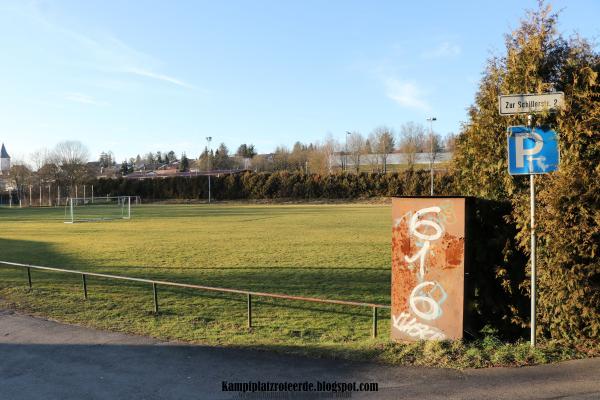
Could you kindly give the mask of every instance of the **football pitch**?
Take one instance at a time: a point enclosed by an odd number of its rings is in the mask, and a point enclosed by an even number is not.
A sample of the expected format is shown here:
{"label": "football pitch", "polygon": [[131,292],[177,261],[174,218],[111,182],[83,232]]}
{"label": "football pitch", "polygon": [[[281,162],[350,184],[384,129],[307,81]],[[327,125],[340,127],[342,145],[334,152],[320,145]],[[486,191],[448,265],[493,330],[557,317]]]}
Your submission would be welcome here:
{"label": "football pitch", "polygon": [[[389,205],[354,204],[254,205],[227,204],[203,205],[172,205],[158,204],[134,206],[131,221],[122,220],[64,224],[64,208],[0,208],[0,260],[54,267],[245,290],[386,304],[390,301],[390,249],[391,213]],[[89,299],[83,300],[80,276],[32,270],[33,290],[28,291],[26,271],[0,266],[0,298],[24,311],[72,323],[154,336],[162,339],[191,341],[204,344],[265,347],[303,353],[338,352],[355,351],[362,358],[384,340],[389,330],[389,313],[383,311],[379,323],[380,339],[371,340],[371,309],[317,304],[278,299],[256,298],[253,305],[253,328],[246,328],[246,300],[245,296],[166,287],[159,289],[160,314],[153,314],[152,287],[147,284],[109,280],[91,277],[87,280]]]}

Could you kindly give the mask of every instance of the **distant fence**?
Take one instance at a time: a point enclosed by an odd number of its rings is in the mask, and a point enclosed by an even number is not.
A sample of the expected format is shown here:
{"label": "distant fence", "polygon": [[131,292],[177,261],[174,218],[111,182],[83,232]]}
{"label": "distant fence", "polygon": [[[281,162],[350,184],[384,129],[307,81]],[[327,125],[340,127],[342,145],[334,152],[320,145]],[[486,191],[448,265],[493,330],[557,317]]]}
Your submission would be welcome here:
{"label": "distant fence", "polygon": [[106,192],[99,196],[99,192],[94,190],[94,184],[82,184],[70,186],[51,183],[50,184],[28,185],[20,185],[4,190],[0,190],[0,206],[19,207],[47,207],[66,206],[70,197],[79,197],[93,200],[98,197],[106,197]]}
{"label": "distant fence", "polygon": [[250,170],[244,169],[228,169],[226,170],[196,171],[198,170],[190,171],[166,170],[147,171],[149,172],[142,171],[134,172],[123,176],[124,179],[137,179],[141,180],[146,179],[163,179],[175,177],[183,177],[212,176],[216,176],[236,174],[251,172]]}
{"label": "distant fence", "polygon": [[88,299],[87,281],[87,277],[91,276],[95,277],[119,280],[131,281],[152,284],[154,312],[159,314],[158,285],[164,286],[186,288],[207,291],[238,294],[245,295],[247,303],[247,326],[252,328],[252,297],[263,297],[327,304],[342,305],[356,307],[367,307],[372,309],[372,336],[377,338],[378,328],[378,309],[391,309],[389,305],[341,300],[326,299],[271,293],[250,291],[226,288],[180,283],[165,281],[98,273],[80,271],[32,265],[5,261],[0,261],[0,264],[10,267],[22,268],[27,270],[27,276],[29,288],[33,288],[31,273],[32,269],[44,271],[58,272],[81,275],[82,281],[82,288],[84,299]]}

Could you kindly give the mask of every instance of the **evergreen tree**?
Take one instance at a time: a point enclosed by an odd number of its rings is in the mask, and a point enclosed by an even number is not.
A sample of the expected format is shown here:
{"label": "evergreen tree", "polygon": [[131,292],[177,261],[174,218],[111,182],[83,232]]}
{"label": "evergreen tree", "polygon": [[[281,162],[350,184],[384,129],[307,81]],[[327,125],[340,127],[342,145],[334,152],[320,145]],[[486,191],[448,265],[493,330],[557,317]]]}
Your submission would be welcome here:
{"label": "evergreen tree", "polygon": [[129,174],[130,172],[130,168],[128,163],[126,159],[121,165],[120,171],[121,173],[121,175],[125,176]]}
{"label": "evergreen tree", "polygon": [[165,157],[166,159],[166,163],[171,163],[177,161],[177,159],[174,151],[170,150]]}
{"label": "evergreen tree", "polygon": [[236,154],[236,155],[243,158],[247,158],[252,159],[257,154],[255,150],[255,146],[253,144],[247,145],[248,144],[243,144],[238,147]]}
{"label": "evergreen tree", "polygon": [[232,161],[229,155],[229,151],[227,147],[224,143],[221,143],[217,149],[214,154],[214,158],[213,169],[221,170],[230,169],[232,166]]}
{"label": "evergreen tree", "polygon": [[[552,13],[550,7],[541,3],[536,11],[531,11],[514,32],[506,37],[506,54],[489,60],[473,105],[469,110],[469,123],[465,125],[456,142],[455,169],[463,194],[474,195],[490,199],[509,199],[513,206],[512,218],[520,230],[518,238],[522,249],[529,253],[529,192],[528,178],[509,175],[507,171],[506,126],[526,124],[525,116],[500,116],[498,110],[498,96],[502,94],[523,93],[542,93],[554,90],[565,92],[565,107],[554,113],[543,113],[536,116],[534,124],[554,128],[558,133],[561,158],[559,171],[536,178],[537,199],[538,267],[538,332],[550,337],[565,339],[599,338],[600,334],[600,265],[598,258],[600,251],[600,142],[597,137],[600,130],[600,56],[587,41],[579,37],[566,39],[557,32],[557,14]],[[510,281],[510,267],[498,268],[497,275],[507,289],[528,291],[529,283]],[[530,321],[521,319],[520,323],[526,327]],[[518,315],[508,316],[518,321]]]}
{"label": "evergreen tree", "polygon": [[181,172],[185,172],[189,170],[189,160],[184,152],[181,157],[179,168],[180,173]]}

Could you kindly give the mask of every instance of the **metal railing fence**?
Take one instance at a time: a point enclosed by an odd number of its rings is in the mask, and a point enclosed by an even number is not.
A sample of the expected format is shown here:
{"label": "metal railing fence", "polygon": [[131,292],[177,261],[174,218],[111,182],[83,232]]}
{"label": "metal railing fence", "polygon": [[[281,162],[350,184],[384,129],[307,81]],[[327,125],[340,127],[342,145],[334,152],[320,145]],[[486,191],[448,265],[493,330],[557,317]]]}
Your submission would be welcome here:
{"label": "metal railing fence", "polygon": [[31,269],[46,271],[57,272],[80,275],[82,279],[82,287],[84,299],[88,299],[87,277],[94,277],[137,282],[152,284],[154,312],[159,314],[158,285],[172,287],[186,288],[207,291],[245,295],[247,303],[247,326],[252,328],[252,297],[261,297],[327,304],[351,306],[354,307],[366,307],[372,309],[372,337],[377,337],[378,329],[378,309],[391,309],[389,305],[364,302],[328,299],[273,293],[242,290],[173,282],[108,274],[81,271],[41,266],[5,261],[0,261],[0,265],[19,268],[25,268],[27,272],[28,283],[30,290],[33,287],[31,273]]}

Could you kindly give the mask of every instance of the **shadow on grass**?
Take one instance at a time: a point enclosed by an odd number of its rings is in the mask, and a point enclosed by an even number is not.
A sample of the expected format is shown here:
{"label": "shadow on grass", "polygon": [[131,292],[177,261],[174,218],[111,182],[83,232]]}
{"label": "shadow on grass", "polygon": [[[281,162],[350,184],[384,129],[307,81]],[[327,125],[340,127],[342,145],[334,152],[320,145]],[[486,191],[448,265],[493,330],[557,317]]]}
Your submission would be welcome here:
{"label": "shadow on grass", "polygon": [[103,267],[97,268],[86,268],[86,270],[159,280],[224,288],[290,295],[306,296],[326,299],[347,300],[362,302],[382,302],[389,305],[390,279],[390,269],[344,269],[282,268],[210,269],[180,270],[145,268],[136,268],[132,271],[127,268],[116,269]]}
{"label": "shadow on grass", "polygon": [[[76,269],[82,262],[66,254],[56,251],[53,245],[46,242],[19,240],[0,238],[0,260],[3,261],[52,267],[69,269]],[[25,274],[24,268],[12,267],[0,264],[0,273],[5,270],[20,270]]]}
{"label": "shadow on grass", "polygon": [[[281,294],[307,296],[328,299],[351,300],[365,302],[389,303],[389,272],[378,270],[355,271],[341,270],[284,269],[270,270],[250,269],[241,271],[211,270],[208,274],[201,270],[189,271],[173,276],[173,271],[150,269],[133,274],[117,269],[103,267],[83,266],[73,257],[54,251],[51,245],[42,242],[0,239],[1,260],[68,269],[115,274],[176,282]],[[65,307],[74,291],[82,291],[81,275],[31,269],[34,292],[12,292],[12,296],[53,296],[59,308],[63,302]],[[285,309],[284,314],[294,310],[306,313],[316,312],[322,313],[324,319],[337,315],[371,319],[371,310],[367,307],[356,307],[315,303],[255,296],[252,301],[255,312],[269,310]],[[213,299],[235,304],[244,304],[247,300],[245,296],[183,288],[158,286],[159,315],[176,315],[181,305],[199,298]],[[125,300],[126,296],[139,296],[140,300],[151,299],[152,289],[150,284],[87,276],[87,288],[89,297],[93,299],[96,295],[112,298],[117,308],[122,307],[119,303]],[[25,268],[0,265],[0,288],[15,289],[27,289],[27,274]],[[388,310],[380,310],[380,319],[389,318]],[[105,311],[100,307],[97,312]]]}

